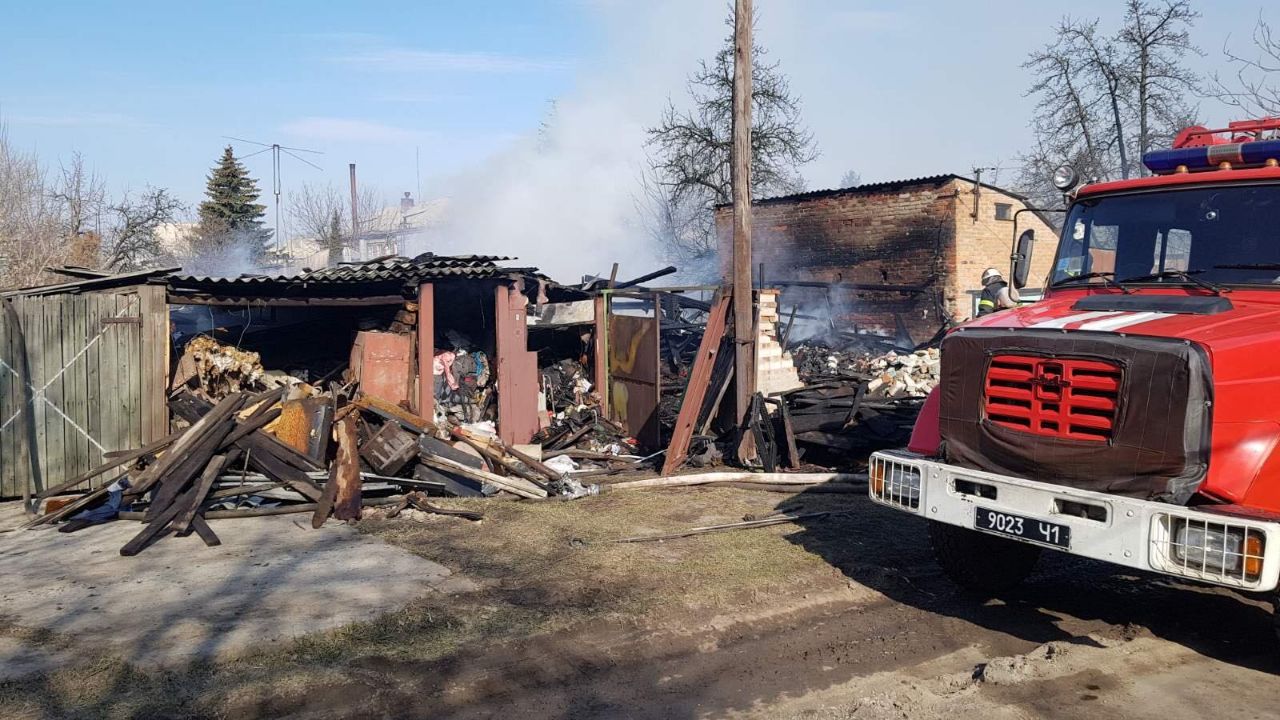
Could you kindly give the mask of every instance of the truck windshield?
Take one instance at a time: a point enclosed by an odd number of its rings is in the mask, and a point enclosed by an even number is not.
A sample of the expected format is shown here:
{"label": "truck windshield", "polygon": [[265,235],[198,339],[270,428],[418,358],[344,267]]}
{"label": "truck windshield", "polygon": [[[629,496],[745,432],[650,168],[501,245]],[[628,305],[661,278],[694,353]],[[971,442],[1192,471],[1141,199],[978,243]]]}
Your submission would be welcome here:
{"label": "truck windshield", "polygon": [[1274,285],[1280,288],[1280,184],[1170,190],[1083,200],[1073,205],[1067,217],[1049,284],[1092,285],[1108,281],[1168,284],[1191,284],[1187,274],[1199,280],[1228,285]]}

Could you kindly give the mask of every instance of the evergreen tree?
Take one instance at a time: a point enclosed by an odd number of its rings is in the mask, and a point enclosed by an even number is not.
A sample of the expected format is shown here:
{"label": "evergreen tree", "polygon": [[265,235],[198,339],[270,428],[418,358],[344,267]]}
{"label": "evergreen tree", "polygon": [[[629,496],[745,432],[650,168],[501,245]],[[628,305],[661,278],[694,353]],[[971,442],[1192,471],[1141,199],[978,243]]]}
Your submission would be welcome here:
{"label": "evergreen tree", "polygon": [[260,196],[256,179],[250,177],[246,168],[235,156],[231,146],[227,146],[222,156],[207,178],[206,199],[198,206],[199,226],[194,242],[197,252],[223,252],[240,243],[248,249],[253,260],[259,260],[267,253],[272,231],[264,226],[265,206],[257,202]]}

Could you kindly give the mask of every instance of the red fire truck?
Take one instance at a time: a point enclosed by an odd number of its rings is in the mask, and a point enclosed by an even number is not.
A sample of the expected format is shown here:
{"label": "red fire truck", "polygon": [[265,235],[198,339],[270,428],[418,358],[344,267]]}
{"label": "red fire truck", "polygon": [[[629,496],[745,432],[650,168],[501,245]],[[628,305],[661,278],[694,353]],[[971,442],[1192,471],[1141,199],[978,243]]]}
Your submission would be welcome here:
{"label": "red fire truck", "polygon": [[[966,588],[987,594],[1006,590],[1028,576],[1043,548],[1250,592],[1275,594],[1280,578],[1280,118],[1233,123],[1225,129],[1187,128],[1170,149],[1148,153],[1143,159],[1152,177],[1079,186],[1070,167],[1055,172],[1054,182],[1067,196],[1067,211],[1042,301],[980,318],[951,331],[942,343],[942,381],[926,402],[907,450],[875,453],[870,461],[870,495],[875,502],[928,518],[934,552],[947,575]],[[1017,239],[1010,276],[1015,287],[1025,286],[1035,237],[1028,230]]]}

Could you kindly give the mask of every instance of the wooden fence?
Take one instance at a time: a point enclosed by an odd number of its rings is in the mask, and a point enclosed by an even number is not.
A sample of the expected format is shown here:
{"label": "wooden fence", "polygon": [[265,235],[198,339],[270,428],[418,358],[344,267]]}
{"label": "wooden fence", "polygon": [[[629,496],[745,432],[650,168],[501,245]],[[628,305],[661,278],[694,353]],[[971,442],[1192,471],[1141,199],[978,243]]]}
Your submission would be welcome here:
{"label": "wooden fence", "polygon": [[[20,497],[25,486],[36,492],[99,465],[105,452],[135,448],[168,434],[164,387],[167,372],[168,312],[163,285],[139,285],[98,292],[13,296],[1,300],[12,308],[0,308],[0,497]],[[113,478],[110,474],[96,479],[92,486]]]}

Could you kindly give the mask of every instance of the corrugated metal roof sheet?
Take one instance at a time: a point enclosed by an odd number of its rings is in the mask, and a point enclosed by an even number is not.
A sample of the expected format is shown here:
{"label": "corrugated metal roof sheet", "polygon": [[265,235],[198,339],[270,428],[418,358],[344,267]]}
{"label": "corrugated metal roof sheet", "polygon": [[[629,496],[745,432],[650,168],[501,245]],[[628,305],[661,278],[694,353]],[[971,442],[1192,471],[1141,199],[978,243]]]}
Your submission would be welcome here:
{"label": "corrugated metal roof sheet", "polygon": [[[938,175],[870,183],[844,188],[837,188],[808,191],[794,194],[758,199],[753,201],[753,205],[766,205],[799,202],[846,194],[852,195],[879,192],[900,188],[922,185],[940,185],[956,179],[974,184],[974,179],[951,173]],[[986,183],[981,183],[982,187],[1007,195],[1021,201],[1027,201],[1023,196],[1011,190]],[[716,209],[729,208],[731,203],[717,205]]]}
{"label": "corrugated metal roof sheet", "polygon": [[135,284],[144,284],[178,270],[178,268],[158,268],[85,279],[69,282],[24,288],[0,292],[0,297],[25,296],[35,296],[98,290]]}
{"label": "corrugated metal roof sheet", "polygon": [[506,256],[440,256],[425,254],[414,258],[394,256],[363,263],[344,264],[289,276],[244,275],[234,278],[209,276],[175,275],[170,281],[179,285],[188,284],[227,286],[242,284],[254,285],[267,284],[313,285],[318,284],[352,284],[376,282],[410,282],[434,278],[490,278],[515,273],[536,273],[532,268],[505,267],[497,263],[514,259]]}

